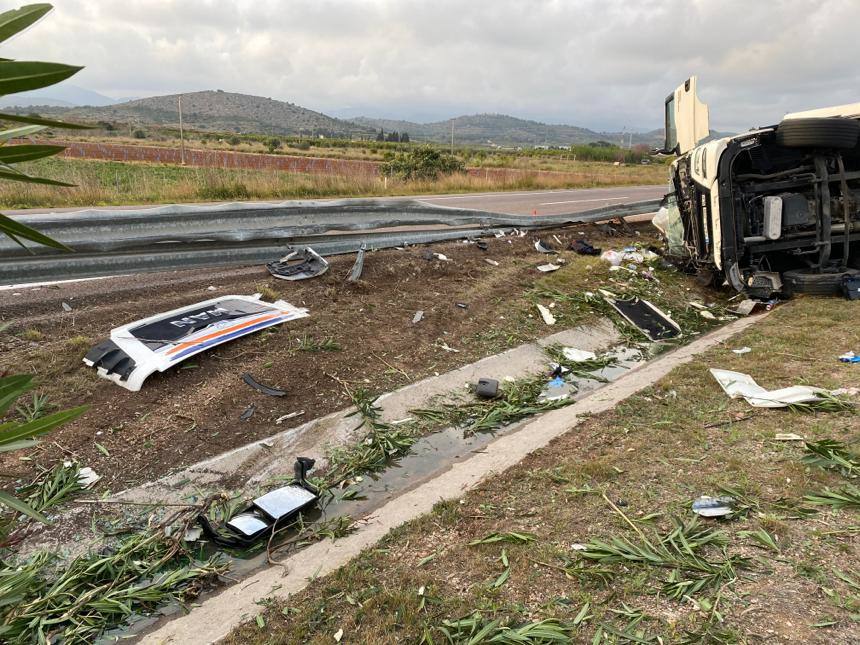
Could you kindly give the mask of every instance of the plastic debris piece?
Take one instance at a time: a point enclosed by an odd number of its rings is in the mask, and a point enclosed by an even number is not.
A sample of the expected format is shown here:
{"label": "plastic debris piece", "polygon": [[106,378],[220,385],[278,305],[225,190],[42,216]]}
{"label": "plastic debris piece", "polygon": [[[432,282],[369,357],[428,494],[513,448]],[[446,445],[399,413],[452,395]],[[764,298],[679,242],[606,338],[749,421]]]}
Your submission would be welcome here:
{"label": "plastic debris piece", "polygon": [[556,322],[556,318],[552,314],[548,308],[540,304],[536,305],[545,324],[550,325],[554,325]]}
{"label": "plastic debris piece", "polygon": [[843,354],[838,357],[840,361],[844,363],[860,363],[860,355],[855,354],[852,350]]}
{"label": "plastic debris piece", "polygon": [[707,496],[701,496],[693,502],[692,507],[693,512],[704,517],[718,517],[730,515],[733,511],[735,500],[731,497],[721,497],[715,498]]}
{"label": "plastic debris piece", "polygon": [[538,238],[534,243],[534,247],[538,252],[547,254],[556,252],[554,248],[543,240]]}
{"label": "plastic debris piece", "polygon": [[568,249],[573,251],[580,255],[593,256],[597,256],[601,255],[601,249],[594,247],[584,239],[579,239],[569,243]]}
{"label": "plastic debris piece", "polygon": [[101,479],[101,476],[96,473],[91,467],[82,467],[78,473],[78,485],[85,489],[92,487],[97,482]]}
{"label": "plastic debris piece", "polygon": [[265,385],[259,382],[249,373],[245,373],[242,378],[245,383],[260,392],[269,396],[282,397],[286,395],[287,391]]}
{"label": "plastic debris piece", "polygon": [[304,410],[298,411],[289,413],[281,416],[276,419],[275,423],[279,425],[284,421],[301,416],[305,414]]}
{"label": "plastic debris piece", "polygon": [[776,433],[773,440],[780,441],[805,441],[804,437],[794,433]]}
{"label": "plastic debris piece", "polygon": [[459,302],[458,302],[454,304],[459,308],[464,309],[468,309],[469,305],[467,303]]}
{"label": "plastic debris piece", "polygon": [[541,265],[537,267],[538,271],[545,273],[557,271],[561,268],[559,265],[550,263],[549,264]]}
{"label": "plastic debris piece", "polygon": [[678,324],[649,301],[637,297],[627,300],[618,299],[604,292],[604,298],[623,318],[633,325],[653,342],[674,338],[680,335],[681,330]]}
{"label": "plastic debris piece", "polygon": [[547,384],[538,397],[538,402],[549,402],[567,399],[576,393],[577,389],[575,385],[567,382],[560,376],[554,376]]}
{"label": "plastic debris piece", "polygon": [[71,305],[64,301],[64,302],[61,303],[62,308],[65,312],[69,312],[73,311]]}
{"label": "plastic debris piece", "polygon": [[477,240],[476,243],[477,248],[478,248],[483,251],[487,251],[488,249],[488,243],[482,240]]}
{"label": "plastic debris piece", "polygon": [[218,288],[213,285],[211,285],[207,287],[207,291],[216,291],[217,289]]}
{"label": "plastic debris piece", "polygon": [[703,318],[710,320],[715,320],[716,316],[711,312],[707,310],[699,310],[699,315]]}
{"label": "plastic debris piece", "polygon": [[825,390],[807,386],[795,386],[769,391],[758,385],[750,375],[732,371],[713,368],[709,371],[729,397],[733,399],[743,398],[753,407],[774,408],[785,407],[792,404],[813,402],[820,399]]}
{"label": "plastic debris piece", "polygon": [[112,329],[109,338],[92,348],[82,360],[85,364],[96,369],[99,376],[110,380],[131,391],[139,391],[147,377],[155,372],[164,372],[184,360],[205,350],[245,335],[279,324],[308,316],[307,309],[297,308],[281,300],[271,303],[261,301],[258,296],[230,295],[218,297],[162,313]]}
{"label": "plastic debris piece", "polygon": [[249,420],[254,414],[256,410],[256,405],[252,403],[246,408],[240,416],[240,420],[245,421]]}
{"label": "plastic debris piece", "polygon": [[746,346],[743,347],[735,349],[732,350],[733,353],[740,355],[748,353],[752,351],[750,347]]}
{"label": "plastic debris piece", "polygon": [[188,542],[196,542],[201,538],[202,534],[202,528],[198,526],[199,527],[191,527],[187,528],[183,537],[183,541]]}
{"label": "plastic debris piece", "polygon": [[485,258],[484,261],[490,265],[493,266],[499,266],[499,262],[489,258]]}
{"label": "plastic debris piece", "polygon": [[253,504],[267,516],[276,522],[306,506],[316,500],[317,496],[308,490],[299,486],[291,485],[276,489],[264,495],[253,500]]}
{"label": "plastic debris piece", "polygon": [[412,321],[413,324],[416,324],[422,320],[424,316],[424,311],[422,310],[418,310],[414,315]]}
{"label": "plastic debris piece", "polygon": [[857,396],[860,392],[860,388],[856,387],[848,387],[846,388],[839,388],[831,391],[830,394],[834,396]]}
{"label": "plastic debris piece", "polygon": [[746,299],[741,302],[731,311],[737,315],[746,316],[750,314],[754,309],[758,303],[754,300],[750,299]]}
{"label": "plastic debris piece", "polygon": [[329,264],[326,260],[310,247],[306,247],[301,251],[290,247],[287,254],[278,261],[269,263],[266,266],[271,275],[276,278],[294,281],[307,279],[320,276],[328,270]]}
{"label": "plastic debris piece", "polygon": [[459,353],[460,350],[451,347],[446,344],[448,343],[442,342],[437,345],[437,346],[445,351],[451,352],[454,353]]}
{"label": "plastic debris piece", "polygon": [[597,359],[596,353],[590,351],[577,349],[570,347],[562,347],[562,353],[565,358],[571,361],[579,362]]}
{"label": "plastic debris piece", "polygon": [[475,388],[475,393],[479,398],[492,399],[497,397],[499,393],[499,380],[488,378],[480,378]]}
{"label": "plastic debris piece", "polygon": [[356,256],[356,259],[348,277],[348,282],[357,282],[360,278],[363,271],[365,255],[367,247],[364,241],[360,246]]}

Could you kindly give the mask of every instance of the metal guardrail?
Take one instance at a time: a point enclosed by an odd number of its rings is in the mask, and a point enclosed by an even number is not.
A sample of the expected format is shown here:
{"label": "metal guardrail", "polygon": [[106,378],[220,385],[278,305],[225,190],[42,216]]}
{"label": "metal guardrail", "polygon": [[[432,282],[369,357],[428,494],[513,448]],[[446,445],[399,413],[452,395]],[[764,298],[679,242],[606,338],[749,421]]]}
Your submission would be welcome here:
{"label": "metal guardrail", "polygon": [[185,206],[177,205],[131,210],[93,210],[13,216],[18,221],[31,226],[74,249],[75,253],[62,253],[46,247],[30,246],[31,253],[4,237],[0,237],[0,285],[184,268],[252,264],[277,259],[288,246],[311,246],[323,256],[357,251],[363,241],[370,250],[485,235],[503,228],[536,229],[655,212],[659,199],[605,207],[568,215],[522,216],[437,206],[414,200],[352,200],[294,201],[276,204],[248,203]]}

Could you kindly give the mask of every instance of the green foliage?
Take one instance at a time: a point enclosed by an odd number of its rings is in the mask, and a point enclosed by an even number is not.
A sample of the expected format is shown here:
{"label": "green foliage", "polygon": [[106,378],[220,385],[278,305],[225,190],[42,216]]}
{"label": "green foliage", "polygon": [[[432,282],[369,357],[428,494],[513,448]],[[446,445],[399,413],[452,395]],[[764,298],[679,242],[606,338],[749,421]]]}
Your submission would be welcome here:
{"label": "green foliage", "polygon": [[141,129],[134,130],[133,135],[134,139],[145,139],[147,135],[145,131]]}
{"label": "green foliage", "polygon": [[435,180],[441,175],[447,175],[464,171],[465,167],[462,161],[451,155],[430,146],[421,146],[402,154],[398,154],[392,160],[382,164],[381,171],[384,175],[396,177],[405,180]]}
{"label": "green foliage", "polygon": [[[10,146],[4,144],[9,140],[31,135],[50,127],[81,127],[32,116],[23,116],[0,113],[0,121],[9,121],[28,125],[0,131],[0,166],[0,179],[22,182],[66,186],[71,184],[28,175],[14,168],[11,164],[39,159],[54,155],[63,150],[62,146],[25,144]],[[0,59],[0,96],[43,88],[67,79],[83,68],[56,63]],[[4,41],[33,24],[52,9],[51,4],[41,3],[29,5],[0,14],[0,42]],[[4,215],[0,215],[0,231],[22,246],[25,240],[63,250],[68,250],[65,246]]]}
{"label": "green foliage", "polygon": [[[23,422],[15,420],[0,423],[0,452],[4,452],[34,446],[36,438],[78,417],[86,411],[87,406],[80,406],[75,408],[37,417]],[[0,419],[20,396],[33,388],[32,375],[21,374],[0,378]],[[0,503],[16,511],[43,522],[48,522],[38,511],[4,491],[0,491]]]}
{"label": "green foliage", "polygon": [[476,645],[490,643],[501,645],[546,645],[554,643],[572,643],[571,637],[574,627],[553,619],[548,619],[510,626],[504,625],[501,619],[486,621],[480,613],[476,612],[468,616],[455,620],[443,620],[438,629],[450,645]]}
{"label": "green foliage", "polygon": [[815,442],[805,442],[806,455],[801,459],[803,463],[825,469],[837,470],[845,477],[855,477],[860,475],[860,457],[848,450],[847,446],[841,442],[829,439],[825,439]]}

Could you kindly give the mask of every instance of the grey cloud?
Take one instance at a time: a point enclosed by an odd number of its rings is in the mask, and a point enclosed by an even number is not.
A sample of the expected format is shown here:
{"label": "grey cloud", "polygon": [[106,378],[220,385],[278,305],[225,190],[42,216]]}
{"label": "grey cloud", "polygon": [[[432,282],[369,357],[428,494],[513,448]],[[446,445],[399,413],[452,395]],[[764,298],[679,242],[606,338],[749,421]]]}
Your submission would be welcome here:
{"label": "grey cloud", "polygon": [[860,4],[851,0],[751,2],[691,0],[625,2],[618,0],[426,0],[287,0],[99,0],[59,0],[55,12],[32,30],[4,47],[5,55],[66,61],[88,66],[73,82],[115,96],[144,95],[214,88],[245,92],[286,100],[326,112],[357,111],[398,118],[442,118],[464,112],[490,111],[599,128],[660,127],[662,101],[671,89],[690,74],[699,74],[702,98],[711,104],[712,126],[733,130],[777,121],[785,111],[860,100],[856,25],[860,23]]}

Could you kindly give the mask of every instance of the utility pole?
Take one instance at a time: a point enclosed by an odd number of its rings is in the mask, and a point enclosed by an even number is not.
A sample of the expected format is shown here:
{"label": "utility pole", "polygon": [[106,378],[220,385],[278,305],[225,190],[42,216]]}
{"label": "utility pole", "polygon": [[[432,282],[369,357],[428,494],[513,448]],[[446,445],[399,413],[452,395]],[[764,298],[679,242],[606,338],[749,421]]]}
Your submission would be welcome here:
{"label": "utility pole", "polygon": [[454,120],[452,117],[451,124],[451,155],[455,154],[454,153]]}
{"label": "utility pole", "polygon": [[181,95],[179,95],[178,100],[179,123],[180,141],[181,165],[185,166],[185,155],[184,140],[183,125],[182,114]]}

